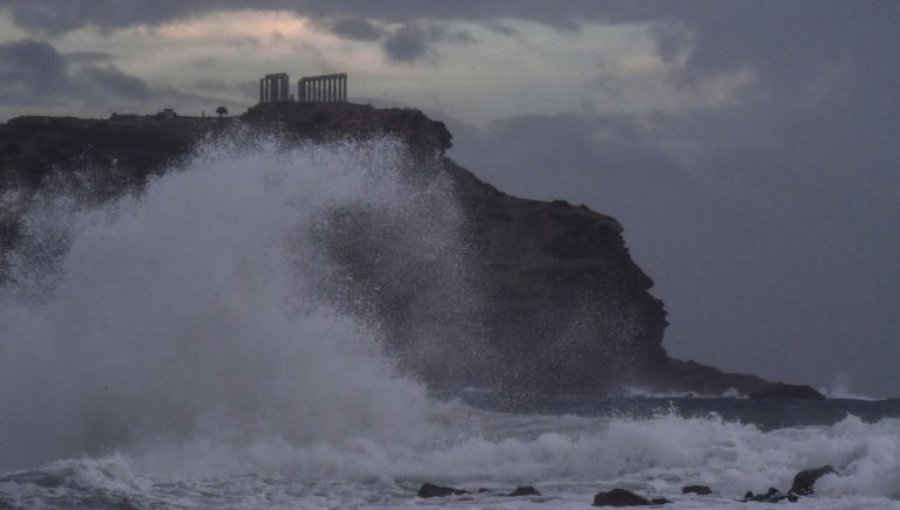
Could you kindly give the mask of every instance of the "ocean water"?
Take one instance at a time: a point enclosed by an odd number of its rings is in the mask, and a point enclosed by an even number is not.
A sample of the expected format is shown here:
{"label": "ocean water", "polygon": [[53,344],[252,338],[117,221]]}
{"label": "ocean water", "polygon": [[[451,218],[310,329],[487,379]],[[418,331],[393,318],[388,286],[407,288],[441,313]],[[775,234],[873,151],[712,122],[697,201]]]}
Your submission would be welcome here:
{"label": "ocean water", "polygon": [[[446,276],[466,262],[458,231],[463,221],[449,182],[437,175],[427,179],[410,178],[410,163],[401,145],[390,140],[285,148],[275,140],[257,139],[253,143],[220,141],[203,146],[193,158],[151,183],[143,193],[100,206],[61,183],[32,198],[6,192],[2,203],[25,217],[26,235],[10,258],[9,279],[0,292],[0,509],[63,508],[108,509],[587,508],[596,492],[618,486],[673,501],[671,508],[753,508],[773,505],[738,502],[746,491],[787,490],[796,471],[829,463],[838,471],[816,483],[816,495],[793,505],[803,509],[900,509],[900,402],[839,399],[816,403],[642,396],[616,399],[511,395],[473,389],[435,394],[399,369],[377,327],[334,301],[354,298],[322,242],[343,210],[368,211],[379,225],[401,226],[407,248],[447,266]],[[431,499],[415,497],[423,481],[453,486],[473,494]],[[711,496],[682,496],[680,488],[703,483],[717,492]],[[543,495],[515,498],[505,496],[518,485],[534,485]],[[446,281],[453,292],[466,292],[461,282]],[[422,343],[441,340],[438,331]]]}

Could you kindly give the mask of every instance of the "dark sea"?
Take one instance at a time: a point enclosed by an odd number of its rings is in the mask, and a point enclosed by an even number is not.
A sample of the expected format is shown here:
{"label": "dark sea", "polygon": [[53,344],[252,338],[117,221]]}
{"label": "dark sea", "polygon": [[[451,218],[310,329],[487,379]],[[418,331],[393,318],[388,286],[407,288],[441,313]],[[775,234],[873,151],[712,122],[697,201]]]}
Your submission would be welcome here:
{"label": "dark sea", "polygon": [[[798,509],[900,509],[900,400],[783,401],[648,395],[635,390],[626,398],[515,396],[471,389],[453,393],[431,393],[418,381],[399,375],[391,357],[383,352],[379,331],[321,297],[339,274],[317,240],[329,227],[329,213],[349,204],[375,211],[454,264],[461,215],[445,183],[411,183],[397,176],[404,150],[391,141],[286,149],[262,139],[253,149],[216,143],[149,185],[144,193],[101,206],[51,187],[37,197],[4,192],[2,206],[24,217],[22,239],[7,257],[7,282],[0,287],[0,509],[393,509],[397,508],[488,509],[586,509],[597,492],[622,487],[648,497],[668,498],[672,509],[775,508],[774,504],[740,502],[747,491],[788,490],[797,471],[830,464],[836,471],[817,481],[814,495],[789,505]],[[426,500],[416,495],[424,481],[464,489],[470,493]],[[682,495],[683,485],[709,485],[713,495]],[[533,485],[541,495],[508,497],[519,485]]]}

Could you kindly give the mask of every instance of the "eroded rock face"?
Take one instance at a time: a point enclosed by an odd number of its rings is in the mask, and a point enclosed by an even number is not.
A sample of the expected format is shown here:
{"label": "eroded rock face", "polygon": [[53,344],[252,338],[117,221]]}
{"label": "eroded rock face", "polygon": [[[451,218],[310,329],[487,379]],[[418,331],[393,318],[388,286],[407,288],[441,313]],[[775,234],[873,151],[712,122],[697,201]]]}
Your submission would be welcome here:
{"label": "eroded rock face", "polygon": [[794,476],[792,486],[788,492],[801,496],[808,496],[814,494],[814,485],[818,479],[826,475],[835,473],[834,467],[828,465],[820,467],[801,471]]}
{"label": "eroded rock face", "polygon": [[[444,213],[459,212],[457,238],[452,246],[429,251],[419,235],[394,219],[365,210],[336,210],[330,230],[321,238],[353,289],[332,295],[338,301],[352,294],[361,305],[349,303],[344,308],[377,323],[400,367],[438,388],[486,386],[524,393],[615,393],[624,385],[647,387],[652,390],[721,393],[729,391],[767,394],[785,388],[752,376],[726,374],[706,365],[669,359],[661,345],[667,321],[663,303],[649,292],[654,282],[632,261],[623,238],[621,225],[613,218],[567,202],[525,200],[502,193],[444,156],[452,138],[444,125],[410,109],[376,109],[366,104],[260,104],[242,116],[222,119],[177,117],[173,119],[121,115],[105,120],[23,117],[0,126],[0,185],[3,190],[37,190],[54,168],[76,159],[89,178],[85,186],[98,202],[141,189],[148,178],[175,166],[199,140],[237,129],[276,132],[284,144],[391,136],[404,141],[411,157],[408,178],[426,187],[440,180],[452,191],[454,203],[445,211],[436,206],[432,219],[436,226]],[[1,210],[0,215],[0,248],[15,245],[20,227],[15,210]],[[815,395],[803,388],[790,394],[797,397]],[[0,281],[4,265],[0,259]]]}

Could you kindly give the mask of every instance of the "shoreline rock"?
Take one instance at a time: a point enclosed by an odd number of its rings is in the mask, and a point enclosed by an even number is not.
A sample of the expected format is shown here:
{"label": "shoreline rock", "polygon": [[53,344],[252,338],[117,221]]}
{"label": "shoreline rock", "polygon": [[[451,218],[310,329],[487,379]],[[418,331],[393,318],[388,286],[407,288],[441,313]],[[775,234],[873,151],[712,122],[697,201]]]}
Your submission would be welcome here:
{"label": "shoreline rock", "polygon": [[808,496],[814,494],[814,485],[823,476],[836,473],[835,469],[830,465],[825,465],[820,467],[801,471],[795,475],[792,485],[789,491],[790,494],[795,494],[801,496]]}
{"label": "shoreline rock", "polygon": [[444,497],[454,495],[465,495],[470,493],[468,491],[446,486],[441,486],[427,482],[422,485],[418,491],[417,496],[421,498],[427,498]]}
{"label": "shoreline rock", "polygon": [[619,488],[615,488],[609,491],[598,492],[595,496],[593,502],[593,506],[602,507],[621,507],[644,506],[653,506],[671,503],[668,499],[662,498],[649,499],[624,489]]}

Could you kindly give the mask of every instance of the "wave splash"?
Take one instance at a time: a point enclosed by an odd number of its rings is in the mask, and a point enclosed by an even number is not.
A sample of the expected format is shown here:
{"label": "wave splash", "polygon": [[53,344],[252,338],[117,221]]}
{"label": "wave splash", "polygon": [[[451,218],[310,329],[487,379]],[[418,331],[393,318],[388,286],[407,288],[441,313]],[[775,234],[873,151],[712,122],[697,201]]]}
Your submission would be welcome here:
{"label": "wave splash", "polygon": [[422,384],[397,375],[396,362],[384,352],[384,333],[362,316],[333,305],[334,297],[354,298],[321,238],[348,209],[370,211],[385,225],[400,225],[428,258],[445,261],[445,275],[458,273],[461,217],[449,183],[441,179],[409,179],[403,147],[389,139],[360,144],[319,145],[286,150],[266,141],[253,149],[209,144],[182,168],[151,183],[144,193],[99,208],[53,194],[28,206],[29,241],[11,269],[14,283],[0,288],[0,453],[0,471],[34,468],[0,476],[0,494],[37,494],[46,487],[52,500],[58,488],[169,504],[186,492],[195,499],[225,492],[245,502],[277,486],[288,506],[322,491],[343,507],[365,501],[373,491],[390,504],[406,501],[417,480],[502,488],[520,483],[538,484],[562,506],[582,507],[590,492],[618,485],[671,496],[684,484],[705,483],[719,491],[724,506],[748,490],[761,492],[771,485],[787,488],[797,470],[832,463],[840,475],[823,477],[816,489],[829,504],[842,498],[874,498],[875,507],[889,507],[900,497],[900,420],[885,419],[871,425],[851,417],[833,426],[787,428],[769,431],[716,418],[683,418],[676,411],[649,420],[501,414],[429,400]]}
{"label": "wave splash", "polygon": [[[237,144],[206,145],[184,167],[150,183],[145,192],[101,207],[90,206],[57,192],[34,201],[26,215],[26,243],[10,272],[15,283],[2,288],[0,360],[0,452],[0,469],[23,467],[71,456],[179,450],[187,442],[235,445],[252,457],[257,437],[276,438],[290,445],[337,444],[347,441],[414,442],[427,433],[427,400],[422,385],[394,376],[392,362],[382,354],[378,329],[330,305],[324,295],[334,292],[336,269],[318,236],[327,229],[334,212],[349,207],[378,210],[384,222],[402,222],[432,243],[453,243],[455,205],[448,183],[440,179],[410,180],[403,175],[410,163],[401,144],[388,140],[280,149],[277,143],[263,140],[252,151]],[[423,218],[434,217],[434,210],[443,210],[445,230],[436,232]]]}

